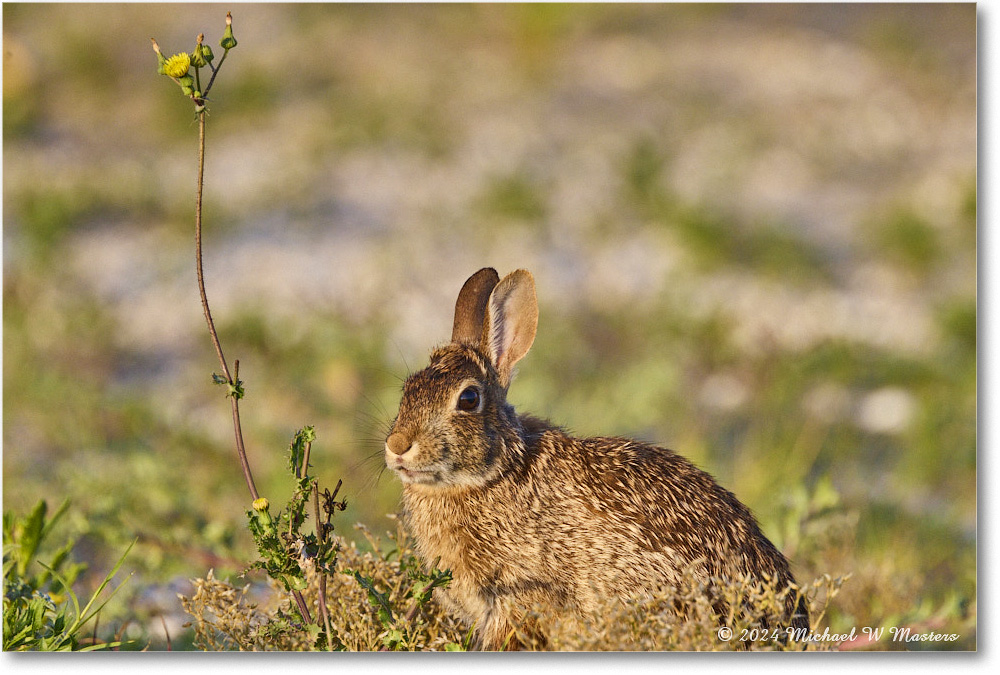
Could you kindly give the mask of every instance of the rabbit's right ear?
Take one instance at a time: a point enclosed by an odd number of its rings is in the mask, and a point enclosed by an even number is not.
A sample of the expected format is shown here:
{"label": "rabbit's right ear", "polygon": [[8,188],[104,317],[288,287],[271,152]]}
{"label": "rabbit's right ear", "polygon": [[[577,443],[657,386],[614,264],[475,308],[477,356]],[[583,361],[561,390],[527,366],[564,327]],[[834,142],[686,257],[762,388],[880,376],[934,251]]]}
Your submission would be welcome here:
{"label": "rabbit's right ear", "polygon": [[501,386],[508,387],[512,376],[514,366],[528,351],[536,334],[538,313],[534,282],[531,273],[522,269],[514,271],[497,284],[490,295],[482,330],[482,346],[499,373]]}
{"label": "rabbit's right ear", "polygon": [[465,283],[460,292],[456,303],[453,327],[452,342],[464,342],[474,345],[479,345],[481,339],[488,300],[492,291],[499,281],[499,276],[494,268],[483,268],[471,276]]}

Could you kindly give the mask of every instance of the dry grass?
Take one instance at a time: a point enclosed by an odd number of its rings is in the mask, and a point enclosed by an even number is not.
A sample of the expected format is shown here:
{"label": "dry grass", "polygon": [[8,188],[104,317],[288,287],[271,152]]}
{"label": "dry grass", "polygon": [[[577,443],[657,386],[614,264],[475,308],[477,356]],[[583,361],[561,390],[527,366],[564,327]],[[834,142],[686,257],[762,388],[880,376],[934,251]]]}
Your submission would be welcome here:
{"label": "dry grass", "polygon": [[[354,543],[338,537],[341,548],[334,573],[328,577],[327,598],[333,632],[346,650],[355,651],[375,651],[385,647],[385,638],[396,637],[398,650],[443,650],[450,644],[461,645],[469,633],[455,619],[447,615],[433,599],[421,607],[411,620],[406,615],[413,603],[407,597],[415,582],[408,572],[417,563],[410,541],[401,534],[389,535],[389,549],[384,555],[360,551]],[[294,604],[290,594],[270,579],[266,600],[256,602],[249,585],[238,587],[215,578],[211,570],[205,578],[193,580],[196,592],[190,597],[180,597],[184,609],[192,618],[196,648],[206,650],[298,651],[317,649],[318,633],[291,620]],[[372,580],[374,585],[387,595],[395,620],[391,629],[384,625],[377,610],[369,601],[368,593],[353,576],[353,570]],[[316,607],[318,576],[309,573],[309,585],[303,594],[311,607]],[[360,527],[376,552],[385,550],[381,542]],[[391,630],[400,631],[396,636],[390,636]]]}
{"label": "dry grass", "polygon": [[[622,601],[611,600],[591,616],[582,619],[569,615],[558,617],[548,625],[549,649],[564,651],[729,651],[734,650],[767,651],[803,650],[803,645],[789,639],[789,633],[779,623],[786,592],[798,592],[792,588],[777,592],[772,585],[742,580],[705,582],[690,576],[682,587],[664,590],[654,596]],[[844,579],[822,576],[803,590],[808,602],[813,629],[820,624],[827,605],[837,595]],[[837,648],[833,642],[809,643],[808,650],[827,650]],[[721,615],[712,608],[721,600],[729,608],[740,607]],[[731,633],[725,634],[722,627],[730,629]]]}
{"label": "dry grass", "polygon": [[[806,599],[813,634],[858,632],[853,640],[823,639],[808,642],[808,651],[916,649],[922,645],[866,638],[862,627],[910,627],[914,632],[939,631],[961,635],[961,642],[951,645],[936,643],[930,647],[974,648],[978,607],[961,603],[957,596],[939,602],[921,599],[917,581],[900,571],[907,561],[887,557],[876,560],[859,555],[856,538],[858,514],[820,491],[791,512],[781,547],[791,556],[801,587],[787,592],[800,592]],[[511,637],[529,648],[564,651],[778,651],[803,649],[803,644],[786,640],[780,621],[785,595],[770,585],[746,580],[703,580],[691,573],[683,585],[641,598],[611,598],[594,613],[581,617],[546,607],[527,608],[526,629]],[[420,566],[411,541],[402,529],[382,540],[357,525],[373,552],[363,552],[341,537],[336,570],[327,589],[333,630],[344,649],[367,651],[390,647],[405,650],[445,650],[469,646],[469,627],[447,613],[433,598],[407,619],[414,603],[407,597],[414,585],[413,571]],[[211,650],[309,650],[326,646],[313,629],[296,625],[289,619],[293,605],[290,595],[273,583],[265,594],[218,580],[211,574],[194,581],[195,595],[181,601],[193,624],[196,648]],[[388,599],[395,623],[384,622],[353,574],[355,569]],[[316,606],[317,580],[313,575],[304,595],[311,606]],[[541,626],[546,644],[534,643],[530,628]],[[719,639],[722,626],[732,630],[728,640]]]}
{"label": "dry grass", "polygon": [[[797,590],[776,591],[773,586],[744,580],[704,582],[692,575],[683,587],[666,589],[653,596],[633,599],[611,599],[594,614],[582,617],[554,612],[548,607],[531,607],[529,625],[541,625],[549,642],[544,646],[536,644],[527,633],[516,635],[520,644],[562,651],[657,651],[800,650],[803,646],[787,639],[783,628],[765,629],[762,625],[778,626],[786,592]],[[407,595],[414,583],[409,571],[417,561],[410,541],[402,531],[389,537],[391,547],[387,554],[363,553],[345,540],[327,591],[333,629],[345,650],[381,650],[394,638],[393,648],[403,650],[454,650],[469,644],[469,628],[444,611],[433,599],[421,607],[411,621],[405,616],[411,605]],[[196,647],[207,650],[264,650],[289,651],[312,650],[325,643],[315,630],[291,620],[292,596],[272,582],[266,601],[255,602],[249,586],[238,587],[215,578],[211,570],[205,578],[194,580],[195,595],[181,598],[184,609],[192,618]],[[821,624],[827,607],[838,594],[844,579],[822,576],[802,590],[807,599],[814,629]],[[352,573],[354,569],[373,580],[375,586],[387,594],[396,622],[387,626]],[[315,606],[318,583],[314,575],[304,595],[309,603]],[[732,639],[720,640],[719,632],[722,625],[732,629]],[[834,643],[814,643],[808,649],[835,649]],[[721,606],[742,609],[721,615],[713,608]],[[375,551],[383,550],[380,542],[365,532]]]}

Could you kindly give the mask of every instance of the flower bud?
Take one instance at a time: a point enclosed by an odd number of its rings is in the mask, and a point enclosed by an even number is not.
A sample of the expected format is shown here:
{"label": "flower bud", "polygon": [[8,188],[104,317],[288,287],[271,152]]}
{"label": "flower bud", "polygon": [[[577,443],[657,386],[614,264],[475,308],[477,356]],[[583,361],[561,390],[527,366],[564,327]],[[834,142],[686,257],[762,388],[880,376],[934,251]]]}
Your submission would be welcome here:
{"label": "flower bud", "polygon": [[274,520],[268,511],[268,500],[265,498],[257,498],[253,503],[254,510],[248,513],[259,527],[261,533],[265,536],[270,536],[275,533]]}
{"label": "flower bud", "polygon": [[195,91],[195,82],[193,76],[189,74],[185,74],[183,77],[176,78],[182,89],[183,94],[189,96],[194,95]]}
{"label": "flower bud", "polygon": [[197,40],[197,44],[191,56],[191,63],[194,67],[199,68],[206,67],[213,57],[211,49],[203,45],[204,34],[199,34]]}
{"label": "flower bud", "polygon": [[167,59],[163,55],[155,39],[150,38],[152,43],[153,48],[158,60],[158,65],[157,70],[158,74],[164,74],[164,69]]}
{"label": "flower bud", "polygon": [[233,35],[232,26],[232,20],[231,13],[227,13],[226,22],[226,27],[223,38],[220,41],[220,46],[226,50],[232,49],[238,44]]}

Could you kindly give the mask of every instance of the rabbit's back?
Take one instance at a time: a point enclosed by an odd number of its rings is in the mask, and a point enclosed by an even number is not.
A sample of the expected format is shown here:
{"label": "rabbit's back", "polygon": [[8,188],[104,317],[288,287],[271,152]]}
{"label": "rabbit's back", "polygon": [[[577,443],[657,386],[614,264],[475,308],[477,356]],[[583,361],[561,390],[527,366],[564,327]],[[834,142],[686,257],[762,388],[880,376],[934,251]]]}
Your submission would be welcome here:
{"label": "rabbit's back", "polygon": [[752,515],[733,495],[684,458],[664,448],[619,438],[577,439],[530,416],[520,416],[527,443],[497,481],[483,489],[446,491],[409,485],[404,492],[404,508],[425,560],[441,556],[441,567],[452,567],[455,579],[465,582],[450,589],[451,598],[473,618],[478,606],[499,597],[515,598],[522,604],[537,602],[587,611],[595,609],[609,597],[631,595],[677,584],[693,563],[702,576],[766,575],[786,583],[791,579],[785,559],[762,534]]}

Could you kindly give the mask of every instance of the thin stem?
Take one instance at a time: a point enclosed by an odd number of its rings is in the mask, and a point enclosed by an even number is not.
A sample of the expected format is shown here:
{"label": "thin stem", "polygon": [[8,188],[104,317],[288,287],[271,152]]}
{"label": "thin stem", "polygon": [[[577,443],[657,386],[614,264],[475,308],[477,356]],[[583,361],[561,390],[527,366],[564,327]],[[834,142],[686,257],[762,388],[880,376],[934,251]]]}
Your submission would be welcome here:
{"label": "thin stem", "polygon": [[204,314],[212,340],[226,380],[231,384],[233,383],[212,318],[205,289],[202,259],[202,213],[205,153],[206,116],[203,112],[198,114],[199,122],[199,150],[195,220],[196,252],[196,266],[199,290]]}
{"label": "thin stem", "polygon": [[[235,439],[238,455],[247,485],[253,500],[255,500],[259,497],[248,461],[245,448],[241,427],[239,408],[239,400],[236,395],[231,395],[231,401]],[[237,359],[234,364],[237,382],[239,371],[239,362]]]}
{"label": "thin stem", "polygon": [[415,601],[408,611],[404,617],[404,621],[408,623],[413,621],[416,617],[419,611],[420,607],[419,603]]}
{"label": "thin stem", "polygon": [[327,647],[329,651],[333,651],[333,641],[332,628],[328,609],[326,603],[327,579],[325,573],[321,573],[319,581],[318,595],[319,599],[319,608],[320,614],[323,620],[327,638]]}
{"label": "thin stem", "polygon": [[[232,387],[236,383],[230,373],[211,314],[204,283],[202,245],[202,223],[205,147],[206,114],[202,111],[198,114],[199,124],[199,143],[195,230],[196,267],[198,284],[204,314],[210,335],[226,380]],[[238,399],[235,394],[231,396],[234,431],[237,451],[246,482],[252,498],[255,500],[259,497],[247,458],[241,429]],[[238,379],[238,360],[235,364]]]}
{"label": "thin stem", "polygon": [[212,87],[219,70],[220,70],[223,63],[224,62],[229,50],[225,50],[217,66],[212,67],[213,73],[206,88],[202,93],[202,98],[207,98],[208,93]]}
{"label": "thin stem", "polygon": [[301,616],[307,624],[312,624],[313,621],[303,596],[301,592],[293,589],[292,594],[295,600]]}
{"label": "thin stem", "polygon": [[159,616],[165,634],[167,646],[167,652],[172,651],[172,646],[171,639],[163,614],[160,614]]}
{"label": "thin stem", "polygon": [[305,447],[301,464],[297,471],[297,478],[300,478],[304,475],[308,477],[309,460],[311,448],[311,441],[306,441]]}
{"label": "thin stem", "polygon": [[[326,603],[327,578],[324,570],[318,569],[320,575],[319,579],[318,598],[319,613],[322,618],[326,632],[328,649],[333,651],[332,633],[329,614]],[[319,498],[319,488],[318,481],[313,480],[313,493],[316,534],[320,544],[320,550],[324,550],[326,541],[326,524],[321,517]]]}

